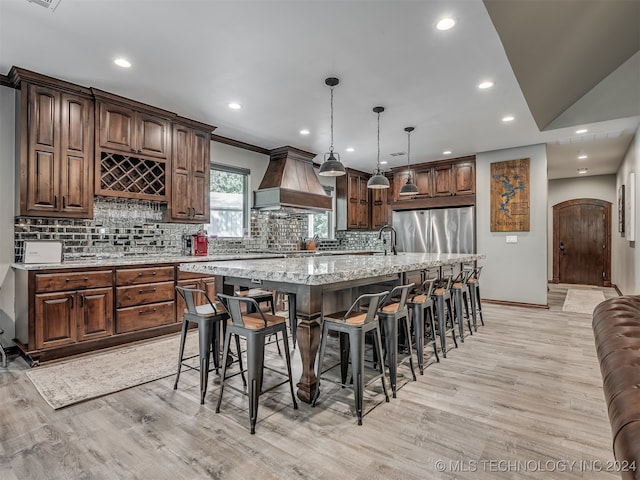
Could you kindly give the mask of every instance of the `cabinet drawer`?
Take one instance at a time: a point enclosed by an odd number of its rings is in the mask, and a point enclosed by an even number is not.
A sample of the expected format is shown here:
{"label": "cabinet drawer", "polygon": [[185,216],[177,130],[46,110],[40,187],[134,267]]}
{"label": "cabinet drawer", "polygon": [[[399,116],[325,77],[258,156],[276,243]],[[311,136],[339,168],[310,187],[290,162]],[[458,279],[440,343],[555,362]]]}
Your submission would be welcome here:
{"label": "cabinet drawer", "polygon": [[101,287],[110,287],[112,284],[112,270],[106,270],[104,271],[76,272],[49,274],[36,274],[35,279],[35,287],[36,293],[45,292],[52,292],[59,291]]}
{"label": "cabinet drawer", "polygon": [[133,286],[117,287],[117,308],[161,302],[170,301],[174,300],[174,281],[149,284],[142,284]]}
{"label": "cabinet drawer", "polygon": [[163,325],[175,323],[174,301],[126,308],[118,309],[116,313],[116,333],[124,333]]}
{"label": "cabinet drawer", "polygon": [[116,286],[123,286],[157,282],[174,281],[174,266],[165,266],[163,267],[127,269],[116,270]]}
{"label": "cabinet drawer", "polygon": [[178,280],[184,280],[195,279],[208,278],[215,279],[215,277],[214,277],[209,274],[198,273],[192,272],[186,272],[178,270]]}

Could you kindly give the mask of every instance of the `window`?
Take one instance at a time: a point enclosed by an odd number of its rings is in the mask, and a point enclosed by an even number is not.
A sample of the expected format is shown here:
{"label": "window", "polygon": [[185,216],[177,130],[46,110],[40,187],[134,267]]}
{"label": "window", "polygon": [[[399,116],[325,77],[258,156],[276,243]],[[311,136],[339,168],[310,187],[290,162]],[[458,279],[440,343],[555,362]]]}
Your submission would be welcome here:
{"label": "window", "polygon": [[212,164],[210,174],[210,223],[204,227],[210,235],[215,235],[219,237],[242,237],[248,226],[248,210],[249,200],[248,196],[249,170],[225,165]]}
{"label": "window", "polygon": [[[329,239],[333,238],[333,216],[331,211],[326,212],[309,214],[308,229],[308,235],[311,239],[316,236],[323,239]],[[333,196],[333,188],[325,186],[325,191],[328,195]]]}

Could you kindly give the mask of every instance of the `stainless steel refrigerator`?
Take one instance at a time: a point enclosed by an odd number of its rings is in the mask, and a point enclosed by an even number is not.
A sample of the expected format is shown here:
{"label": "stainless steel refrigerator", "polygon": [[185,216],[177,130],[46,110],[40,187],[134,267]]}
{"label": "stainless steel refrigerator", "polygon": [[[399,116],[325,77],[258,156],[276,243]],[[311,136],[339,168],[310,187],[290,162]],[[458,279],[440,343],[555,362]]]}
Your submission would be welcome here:
{"label": "stainless steel refrigerator", "polygon": [[475,238],[475,222],[474,207],[464,207],[422,210],[394,211],[392,217],[392,224],[397,233],[397,248],[399,252],[455,253],[476,253]]}

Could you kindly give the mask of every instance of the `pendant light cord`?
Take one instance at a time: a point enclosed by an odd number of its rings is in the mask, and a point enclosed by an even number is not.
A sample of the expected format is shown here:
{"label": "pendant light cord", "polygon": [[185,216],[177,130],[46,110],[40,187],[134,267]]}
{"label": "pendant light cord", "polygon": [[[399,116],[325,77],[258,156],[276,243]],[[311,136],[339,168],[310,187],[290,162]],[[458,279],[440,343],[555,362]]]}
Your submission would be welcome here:
{"label": "pendant light cord", "polygon": [[377,123],[378,123],[377,130],[377,172],[380,173],[380,112],[378,112],[377,115],[378,116]]}
{"label": "pendant light cord", "polygon": [[335,87],[331,86],[331,110],[330,117],[331,143],[329,151],[332,154],[334,149],[333,145],[334,141],[333,134],[333,92],[334,88]]}
{"label": "pendant light cord", "polygon": [[409,131],[408,134],[408,146],[407,157],[408,161],[407,162],[408,172],[408,176],[409,180],[411,179],[410,164],[410,139],[411,131]]}

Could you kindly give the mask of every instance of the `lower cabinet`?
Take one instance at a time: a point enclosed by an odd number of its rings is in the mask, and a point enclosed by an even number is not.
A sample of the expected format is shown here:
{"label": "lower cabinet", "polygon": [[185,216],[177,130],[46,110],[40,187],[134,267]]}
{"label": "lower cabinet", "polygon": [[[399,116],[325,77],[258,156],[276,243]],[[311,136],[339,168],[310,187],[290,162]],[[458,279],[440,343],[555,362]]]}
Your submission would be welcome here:
{"label": "lower cabinet", "polygon": [[[175,289],[176,284],[200,289],[206,291],[211,300],[215,301],[216,290],[214,277],[178,272],[178,263],[156,265],[126,265],[104,268],[99,267],[40,270],[16,270],[16,344],[33,364],[179,331],[185,304],[177,296]],[[206,303],[204,296],[197,302]]]}

